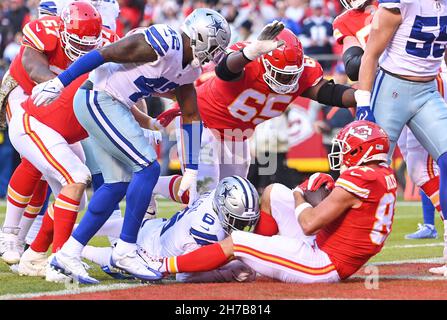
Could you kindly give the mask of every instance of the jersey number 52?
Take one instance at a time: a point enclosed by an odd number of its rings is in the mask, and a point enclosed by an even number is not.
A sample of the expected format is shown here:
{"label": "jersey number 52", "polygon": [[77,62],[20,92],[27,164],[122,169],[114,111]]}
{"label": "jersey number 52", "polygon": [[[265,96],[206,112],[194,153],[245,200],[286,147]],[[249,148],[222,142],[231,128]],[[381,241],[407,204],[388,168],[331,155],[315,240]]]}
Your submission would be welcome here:
{"label": "jersey number 52", "polygon": [[[410,35],[410,39],[407,43],[406,48],[406,52],[411,55],[423,58],[427,58],[431,55],[436,58],[442,58],[447,40],[447,16],[441,16],[439,20],[439,26],[440,32],[438,36],[430,32],[424,32],[423,28],[438,27],[438,17],[426,17],[416,16]],[[416,41],[411,41],[411,39],[418,40]]]}

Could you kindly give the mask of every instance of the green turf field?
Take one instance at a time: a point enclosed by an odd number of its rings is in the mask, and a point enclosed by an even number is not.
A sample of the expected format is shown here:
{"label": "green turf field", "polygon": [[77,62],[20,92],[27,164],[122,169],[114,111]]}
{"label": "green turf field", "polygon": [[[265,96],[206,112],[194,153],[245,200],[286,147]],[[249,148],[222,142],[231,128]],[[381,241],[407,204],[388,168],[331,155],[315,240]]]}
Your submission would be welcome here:
{"label": "green turf field", "polygon": [[[441,257],[443,249],[442,242],[442,225],[438,215],[436,218],[436,226],[439,234],[438,239],[430,240],[405,240],[404,235],[416,230],[417,223],[422,221],[421,207],[416,203],[399,203],[397,209],[394,220],[392,233],[383,250],[371,261],[374,262],[408,260],[424,258],[434,258]],[[38,292],[62,290],[67,288],[65,284],[55,284],[46,282],[44,279],[28,277],[21,277],[9,271],[9,266],[0,261],[0,296],[7,294],[29,293]],[[168,217],[177,211],[180,207],[179,205],[168,201],[159,201],[159,217]],[[92,267],[89,272],[103,284],[108,284],[119,283],[112,279],[105,274],[97,267]],[[93,239],[90,244],[94,245],[103,246],[109,245],[107,239],[99,237]],[[5,207],[0,205],[0,221],[3,221],[4,217]]]}

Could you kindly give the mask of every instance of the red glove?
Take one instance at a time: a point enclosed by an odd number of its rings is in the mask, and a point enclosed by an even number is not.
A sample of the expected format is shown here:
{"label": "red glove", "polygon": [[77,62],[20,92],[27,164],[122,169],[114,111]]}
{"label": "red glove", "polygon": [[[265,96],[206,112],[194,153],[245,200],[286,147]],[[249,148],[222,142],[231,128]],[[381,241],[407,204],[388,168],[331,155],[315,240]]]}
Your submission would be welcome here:
{"label": "red glove", "polygon": [[315,191],[319,189],[322,185],[326,184],[326,189],[331,190],[335,187],[335,183],[333,179],[330,175],[323,173],[317,172],[312,175],[302,183],[298,187],[303,191],[309,190],[310,191]]}
{"label": "red glove", "polygon": [[169,109],[161,113],[157,118],[157,119],[159,122],[163,127],[167,127],[176,117],[181,115],[181,112],[179,107],[178,106]]}

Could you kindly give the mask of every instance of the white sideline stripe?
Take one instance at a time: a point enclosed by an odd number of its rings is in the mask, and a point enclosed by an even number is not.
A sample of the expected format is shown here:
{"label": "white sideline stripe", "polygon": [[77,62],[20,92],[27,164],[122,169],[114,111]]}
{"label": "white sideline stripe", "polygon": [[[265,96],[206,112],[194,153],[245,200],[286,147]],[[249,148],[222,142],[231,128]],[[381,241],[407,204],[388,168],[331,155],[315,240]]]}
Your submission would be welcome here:
{"label": "white sideline stripe", "polygon": [[149,284],[129,284],[120,283],[116,284],[106,285],[101,285],[82,288],[53,291],[33,293],[15,294],[8,294],[0,296],[0,300],[26,299],[30,298],[34,298],[48,296],[69,295],[73,294],[88,293],[100,292],[105,291],[125,289],[129,289],[138,287],[142,286],[146,286]]}
{"label": "white sideline stripe", "polygon": [[383,249],[387,249],[404,248],[410,248],[427,247],[431,247],[444,246],[444,243],[440,242],[436,243],[419,244],[401,245],[395,245],[387,246],[383,247]]}
{"label": "white sideline stripe", "polygon": [[[429,281],[446,281],[447,277],[439,276],[419,276],[399,275],[382,275],[378,275],[379,280],[408,280]],[[369,279],[372,277],[369,275],[365,276],[353,276],[349,278],[351,279]]]}
{"label": "white sideline stripe", "polygon": [[375,262],[369,263],[365,266],[373,265],[371,266],[391,265],[404,264],[431,263],[444,264],[444,259],[442,258],[421,258],[423,259],[419,259],[399,260],[395,261]]}

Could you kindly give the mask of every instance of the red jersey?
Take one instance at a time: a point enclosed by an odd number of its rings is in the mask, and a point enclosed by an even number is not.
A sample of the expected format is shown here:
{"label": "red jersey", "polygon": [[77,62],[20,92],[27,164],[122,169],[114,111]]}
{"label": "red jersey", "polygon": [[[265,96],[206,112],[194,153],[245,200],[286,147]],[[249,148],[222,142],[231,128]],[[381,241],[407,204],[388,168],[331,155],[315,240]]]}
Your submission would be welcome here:
{"label": "red jersey", "polygon": [[[304,62],[304,69],[298,83],[298,89],[295,93],[283,94],[276,93],[263,81],[263,75],[265,70],[261,59],[251,62],[245,66],[244,72],[242,78],[237,81],[228,82],[222,80],[216,76],[212,77],[197,88],[197,95],[200,114],[204,124],[206,127],[222,131],[225,129],[240,129],[243,131],[247,129],[253,129],[259,124],[268,119],[279,116],[286,110],[287,106],[305,91],[319,82],[323,76],[322,68],[318,62],[309,57],[305,57]],[[232,46],[232,50],[238,50],[246,45],[243,43],[239,43]]]}
{"label": "red jersey", "polygon": [[[25,25],[23,29],[23,36],[22,45],[17,56],[13,61],[9,70],[11,75],[24,90],[27,95],[30,95],[32,90],[36,83],[28,75],[22,63],[23,52],[26,46],[43,53],[47,56],[50,70],[56,74],[58,74],[67,69],[72,62],[65,54],[59,34],[59,28],[60,18],[55,16],[47,16],[33,21]],[[117,41],[119,37],[112,31],[103,27],[102,34],[103,41],[102,46]]]}
{"label": "red jersey", "polygon": [[40,107],[36,107],[30,97],[22,103],[22,107],[29,115],[34,117],[40,122],[51,128],[60,134],[70,144],[72,144],[88,137],[88,134],[78,121],[73,110],[73,99],[76,92],[89,75],[86,74],[81,76],[74,81],[62,91],[60,96],[53,102],[47,106]]}
{"label": "red jersey", "polygon": [[343,44],[344,38],[348,36],[352,36],[357,38],[363,49],[365,48],[366,44],[370,31],[373,15],[377,8],[375,5],[371,5],[364,10],[352,9],[348,10],[340,15],[334,19],[333,24],[333,34],[335,39],[339,44]]}
{"label": "red jersey", "polygon": [[351,193],[363,201],[359,208],[352,208],[334,221],[319,231],[316,237],[317,244],[321,250],[327,253],[330,259],[335,266],[341,279],[345,279],[356,272],[362,266],[382,249],[384,242],[391,231],[395,207],[397,183],[393,172],[389,167],[381,166],[374,168],[363,166],[351,168],[342,173],[335,186],[340,187]]}

